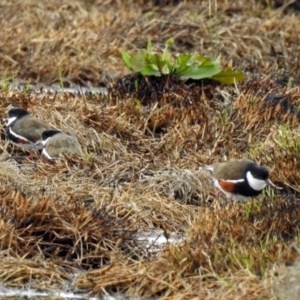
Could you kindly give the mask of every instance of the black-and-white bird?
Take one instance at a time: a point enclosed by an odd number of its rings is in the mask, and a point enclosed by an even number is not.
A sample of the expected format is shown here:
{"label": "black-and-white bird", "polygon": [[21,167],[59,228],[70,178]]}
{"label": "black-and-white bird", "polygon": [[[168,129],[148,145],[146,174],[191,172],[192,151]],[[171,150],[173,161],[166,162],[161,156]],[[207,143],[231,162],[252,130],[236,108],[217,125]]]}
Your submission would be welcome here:
{"label": "black-and-white bird", "polygon": [[229,198],[233,200],[243,200],[254,197],[258,196],[266,186],[266,185],[270,185],[278,189],[281,189],[273,184],[269,178],[269,172],[267,168],[263,166],[257,165],[254,161],[247,159],[241,159],[226,162],[218,163],[208,166],[206,166],[206,169],[212,171],[214,185]]}
{"label": "black-and-white bird", "polygon": [[30,115],[25,109],[18,107],[9,109],[8,116],[6,126],[6,134],[8,139],[15,145],[31,152],[31,154],[29,157],[34,155],[32,151],[35,151],[39,149],[42,149],[42,145],[36,145],[37,141],[41,140],[43,132],[48,129],[52,128],[51,126],[40,120]]}
{"label": "black-and-white bird", "polygon": [[42,136],[42,140],[37,143],[43,146],[42,154],[46,159],[50,160],[54,160],[59,158],[63,156],[71,156],[73,155],[82,156],[82,149],[76,137],[71,136],[64,133],[58,130],[54,129],[50,129],[43,132]]}

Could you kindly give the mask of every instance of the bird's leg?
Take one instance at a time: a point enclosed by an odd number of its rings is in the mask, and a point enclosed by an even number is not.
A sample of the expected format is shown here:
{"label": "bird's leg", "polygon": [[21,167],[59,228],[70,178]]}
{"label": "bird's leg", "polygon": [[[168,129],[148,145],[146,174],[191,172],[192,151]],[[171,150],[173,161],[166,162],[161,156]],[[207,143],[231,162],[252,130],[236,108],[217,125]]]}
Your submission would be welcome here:
{"label": "bird's leg", "polygon": [[31,160],[36,157],[36,155],[33,151],[29,151],[29,155],[25,157],[29,160]]}

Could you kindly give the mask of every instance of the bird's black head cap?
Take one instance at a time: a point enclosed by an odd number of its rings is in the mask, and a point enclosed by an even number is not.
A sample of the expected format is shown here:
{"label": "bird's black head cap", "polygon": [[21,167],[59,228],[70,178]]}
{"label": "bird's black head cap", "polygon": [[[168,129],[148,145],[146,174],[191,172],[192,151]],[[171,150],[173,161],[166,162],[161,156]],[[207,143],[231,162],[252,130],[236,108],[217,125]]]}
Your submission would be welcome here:
{"label": "bird's black head cap", "polygon": [[61,131],[54,129],[48,129],[50,130],[45,130],[42,134],[42,140],[46,140],[51,137],[57,134],[62,133]]}

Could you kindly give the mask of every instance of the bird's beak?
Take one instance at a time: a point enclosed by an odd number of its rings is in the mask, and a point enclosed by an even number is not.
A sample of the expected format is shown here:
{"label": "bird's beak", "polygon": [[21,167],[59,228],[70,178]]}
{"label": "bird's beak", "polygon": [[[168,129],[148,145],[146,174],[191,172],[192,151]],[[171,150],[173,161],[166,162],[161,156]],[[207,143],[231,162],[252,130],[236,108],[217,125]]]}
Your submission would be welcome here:
{"label": "bird's beak", "polygon": [[281,190],[283,188],[278,186],[277,186],[269,179],[267,179],[266,182],[267,184],[277,189]]}

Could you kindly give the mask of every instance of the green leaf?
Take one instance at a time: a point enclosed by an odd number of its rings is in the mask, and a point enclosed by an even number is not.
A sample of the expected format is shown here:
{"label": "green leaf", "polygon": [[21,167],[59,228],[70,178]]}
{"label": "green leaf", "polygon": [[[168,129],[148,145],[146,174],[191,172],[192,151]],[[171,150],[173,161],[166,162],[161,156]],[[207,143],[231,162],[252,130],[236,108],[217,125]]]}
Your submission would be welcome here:
{"label": "green leaf", "polygon": [[189,54],[179,54],[175,59],[171,54],[168,49],[174,42],[173,38],[168,39],[165,44],[164,52],[161,54],[154,53],[150,37],[148,37],[147,49],[142,49],[131,55],[124,51],[121,52],[124,63],[126,67],[135,73],[139,73],[145,76],[160,76],[163,74],[175,74],[183,81],[190,79],[198,80],[208,78],[227,84],[232,84],[246,78],[245,74],[240,70],[235,71],[230,67],[223,69],[220,66],[221,57],[219,56],[213,61],[207,57],[197,53]]}
{"label": "green leaf", "polygon": [[180,76],[181,79],[185,81],[186,80],[191,79],[198,80],[206,78],[210,78],[219,73],[221,69],[219,66],[212,65],[210,66],[192,66],[185,70]]}
{"label": "green leaf", "polygon": [[121,53],[125,66],[132,71],[133,71],[133,67],[131,63],[131,56],[125,51],[121,51]]}
{"label": "green leaf", "polygon": [[140,72],[141,69],[145,66],[146,62],[145,57],[146,59],[147,53],[145,49],[142,50],[138,51],[137,54],[133,55],[131,58],[131,63],[133,67],[133,72]]}
{"label": "green leaf", "polygon": [[153,66],[154,67],[155,65],[160,72],[160,73],[165,74],[169,74],[170,72],[169,65],[170,67],[170,61],[166,60],[160,55],[156,54],[151,54],[153,55],[149,55],[147,63]]}
{"label": "green leaf", "polygon": [[171,45],[174,44],[174,40],[173,38],[169,38],[166,42],[165,47],[165,49],[163,53],[162,59],[165,60],[170,61],[171,59],[171,55],[169,51],[168,50]]}
{"label": "green leaf", "polygon": [[148,64],[144,66],[140,71],[141,74],[145,76],[159,76],[157,77],[161,76],[161,72],[158,70],[156,65],[150,65]]}
{"label": "green leaf", "polygon": [[167,61],[171,62],[169,61],[171,61],[171,56],[170,52],[166,50],[163,54],[162,58],[161,56],[162,60]]}
{"label": "green leaf", "polygon": [[209,78],[221,71],[220,66],[205,56],[200,55],[197,53],[191,55],[183,54],[179,55],[177,59],[177,67],[175,73],[180,76],[181,80],[186,80],[190,78],[197,80],[205,78]]}
{"label": "green leaf", "polygon": [[174,73],[178,75],[179,75],[189,68],[189,66],[187,65],[191,58],[191,55],[187,54],[179,54],[177,58],[173,67],[175,71]]}
{"label": "green leaf", "polygon": [[174,38],[169,38],[166,42],[166,47],[168,47],[168,48],[172,45],[174,44]]}
{"label": "green leaf", "polygon": [[232,67],[226,67],[228,68],[224,69],[217,74],[212,76],[211,80],[212,79],[218,81],[222,83],[229,84],[233,84],[236,82],[238,82],[245,79],[246,77],[246,75],[240,70],[233,70]]}
{"label": "green leaf", "polygon": [[133,72],[140,72],[140,71],[145,65],[145,58],[147,54],[145,49],[138,51],[137,53],[131,56],[125,51],[122,51],[122,57],[125,64],[127,68],[128,68]]}
{"label": "green leaf", "polygon": [[203,56],[197,53],[195,53],[191,55],[190,62],[196,62],[200,64],[202,66],[218,65],[218,64],[212,61],[212,60],[205,56]]}
{"label": "green leaf", "polygon": [[152,52],[152,44],[151,39],[152,38],[148,37],[147,50],[148,54],[151,54]]}
{"label": "green leaf", "polygon": [[220,65],[221,61],[221,55],[220,55],[215,59],[217,60],[213,61],[215,64]]}

